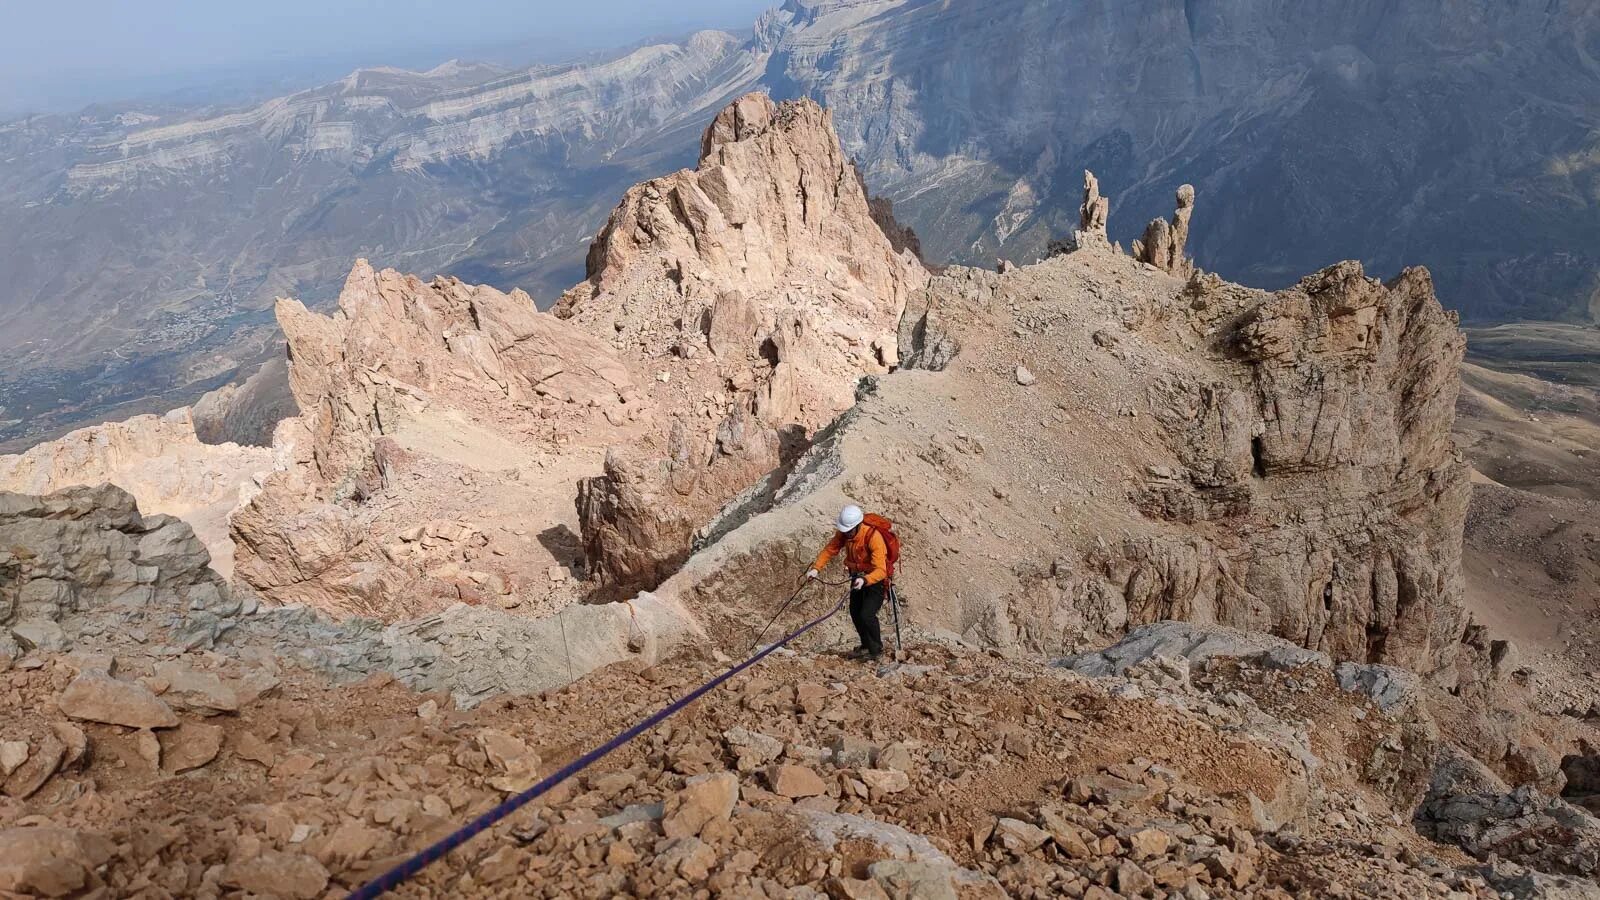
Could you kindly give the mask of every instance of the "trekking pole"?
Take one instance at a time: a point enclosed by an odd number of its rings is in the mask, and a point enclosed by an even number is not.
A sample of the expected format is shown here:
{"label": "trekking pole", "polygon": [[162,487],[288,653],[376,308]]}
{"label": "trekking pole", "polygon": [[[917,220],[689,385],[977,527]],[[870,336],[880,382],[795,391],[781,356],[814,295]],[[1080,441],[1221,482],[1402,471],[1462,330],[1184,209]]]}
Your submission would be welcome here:
{"label": "trekking pole", "polygon": [[897,591],[892,582],[889,586],[889,591],[892,613],[894,621],[896,642],[896,657],[903,660],[903,646],[901,638],[901,630]]}

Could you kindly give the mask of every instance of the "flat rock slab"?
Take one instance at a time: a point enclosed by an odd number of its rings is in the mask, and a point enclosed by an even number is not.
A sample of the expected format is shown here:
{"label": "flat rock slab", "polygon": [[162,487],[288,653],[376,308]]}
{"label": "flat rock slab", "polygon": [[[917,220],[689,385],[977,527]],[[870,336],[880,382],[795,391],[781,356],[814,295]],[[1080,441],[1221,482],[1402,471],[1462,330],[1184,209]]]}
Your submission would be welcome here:
{"label": "flat rock slab", "polygon": [[825,794],[827,790],[825,782],[812,770],[806,767],[787,764],[779,764],[771,767],[768,771],[768,780],[774,793],[784,797],[795,799]]}
{"label": "flat rock slab", "polygon": [[317,860],[306,855],[282,853],[268,850],[253,859],[230,864],[222,872],[221,883],[257,895],[311,900],[322,895],[329,881],[329,873]]}
{"label": "flat rock slab", "polygon": [[170,728],[178,725],[178,718],[168,705],[143,685],[120,681],[104,676],[85,674],[75,679],[57,700],[61,711],[71,718],[140,729],[151,728]]}
{"label": "flat rock slab", "polygon": [[241,704],[237,692],[219,676],[212,673],[199,671],[177,664],[170,663],[157,666],[156,675],[168,684],[166,692],[162,695],[164,700],[179,708],[207,716],[238,712]]}
{"label": "flat rock slab", "polygon": [[1138,626],[1119,642],[1102,650],[1069,656],[1055,664],[1094,677],[1121,675],[1130,667],[1155,657],[1183,658],[1194,664],[1215,657],[1247,659],[1269,668],[1290,669],[1303,665],[1330,668],[1333,661],[1325,654],[1305,649],[1272,635],[1242,631],[1221,626],[1174,621],[1165,621]]}

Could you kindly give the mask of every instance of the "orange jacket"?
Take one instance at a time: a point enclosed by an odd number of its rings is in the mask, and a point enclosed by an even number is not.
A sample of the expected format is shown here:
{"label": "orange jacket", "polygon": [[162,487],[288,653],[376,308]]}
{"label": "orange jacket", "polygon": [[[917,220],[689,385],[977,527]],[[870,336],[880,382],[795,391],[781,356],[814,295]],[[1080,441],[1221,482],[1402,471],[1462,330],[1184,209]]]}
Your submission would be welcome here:
{"label": "orange jacket", "polygon": [[863,576],[868,586],[887,580],[887,559],[888,553],[886,541],[876,529],[863,525],[856,528],[853,536],[847,538],[844,533],[836,532],[814,562],[813,567],[821,572],[841,549],[845,550],[845,566],[852,576]]}

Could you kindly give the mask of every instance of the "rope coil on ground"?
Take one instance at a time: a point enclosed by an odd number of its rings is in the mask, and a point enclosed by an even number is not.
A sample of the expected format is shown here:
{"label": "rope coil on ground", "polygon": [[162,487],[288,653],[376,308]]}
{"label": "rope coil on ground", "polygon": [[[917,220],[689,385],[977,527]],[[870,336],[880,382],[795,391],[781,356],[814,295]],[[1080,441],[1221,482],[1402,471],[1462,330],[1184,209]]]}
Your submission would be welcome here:
{"label": "rope coil on ground", "polygon": [[[831,609],[671,703],[568,764],[525,791],[511,797],[348,895],[349,900],[373,900],[401,885],[430,865],[530,802],[645,732],[707,693],[790,642],[822,624],[843,609],[848,600],[842,599]],[[805,584],[790,599],[798,598]]]}

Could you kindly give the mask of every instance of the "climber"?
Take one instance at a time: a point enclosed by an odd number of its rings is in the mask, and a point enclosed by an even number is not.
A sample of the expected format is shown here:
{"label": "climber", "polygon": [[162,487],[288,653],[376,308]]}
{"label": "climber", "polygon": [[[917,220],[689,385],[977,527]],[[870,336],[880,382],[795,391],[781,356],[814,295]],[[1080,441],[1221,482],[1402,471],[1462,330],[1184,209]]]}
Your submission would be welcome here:
{"label": "climber", "polygon": [[883,649],[878,615],[892,582],[894,567],[899,554],[899,542],[888,519],[875,514],[865,514],[857,505],[847,505],[841,511],[835,524],[836,532],[818,556],[806,575],[807,579],[817,580],[821,572],[842,548],[845,552],[845,564],[850,576],[850,612],[861,646],[850,654],[851,658],[877,660]]}

